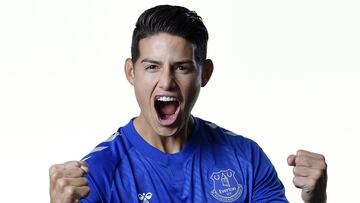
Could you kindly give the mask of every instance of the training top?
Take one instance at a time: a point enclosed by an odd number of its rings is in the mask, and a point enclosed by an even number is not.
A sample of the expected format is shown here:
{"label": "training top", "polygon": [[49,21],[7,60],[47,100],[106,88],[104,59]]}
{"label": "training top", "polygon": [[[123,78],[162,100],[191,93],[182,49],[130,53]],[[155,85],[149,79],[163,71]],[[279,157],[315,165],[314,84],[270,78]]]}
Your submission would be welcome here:
{"label": "training top", "polygon": [[130,203],[134,202],[147,203],[163,202],[168,203],[191,203],[214,202],[265,203],[263,202],[280,203],[288,202],[285,196],[285,189],[278,177],[273,165],[258,144],[249,139],[222,128],[210,122],[194,117],[195,123],[193,131],[186,144],[180,152],[172,154],[167,154],[148,144],[135,129],[132,119],[126,126],[122,127],[107,140],[99,145],[83,159],[88,163],[89,171],[86,175],[90,189],[89,195],[79,202],[83,203],[96,202],[122,203]]}

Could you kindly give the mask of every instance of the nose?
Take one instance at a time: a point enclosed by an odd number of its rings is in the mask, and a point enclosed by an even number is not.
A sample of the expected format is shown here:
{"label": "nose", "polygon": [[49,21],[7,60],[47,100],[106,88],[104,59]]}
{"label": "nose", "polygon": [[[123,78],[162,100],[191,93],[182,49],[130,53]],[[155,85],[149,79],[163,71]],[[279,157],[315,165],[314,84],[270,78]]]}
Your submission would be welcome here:
{"label": "nose", "polygon": [[174,89],[175,85],[175,80],[173,72],[172,72],[170,67],[164,67],[161,73],[159,80],[159,87],[164,90],[170,90]]}

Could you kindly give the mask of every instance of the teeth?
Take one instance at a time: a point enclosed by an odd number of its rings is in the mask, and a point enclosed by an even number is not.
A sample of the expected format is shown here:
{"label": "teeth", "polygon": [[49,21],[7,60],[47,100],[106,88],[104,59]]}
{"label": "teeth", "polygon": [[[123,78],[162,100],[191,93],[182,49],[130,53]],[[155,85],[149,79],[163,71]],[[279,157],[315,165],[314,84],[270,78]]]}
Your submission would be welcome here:
{"label": "teeth", "polygon": [[171,101],[176,101],[178,100],[174,97],[166,96],[161,96],[157,98],[158,101],[162,101],[166,102]]}

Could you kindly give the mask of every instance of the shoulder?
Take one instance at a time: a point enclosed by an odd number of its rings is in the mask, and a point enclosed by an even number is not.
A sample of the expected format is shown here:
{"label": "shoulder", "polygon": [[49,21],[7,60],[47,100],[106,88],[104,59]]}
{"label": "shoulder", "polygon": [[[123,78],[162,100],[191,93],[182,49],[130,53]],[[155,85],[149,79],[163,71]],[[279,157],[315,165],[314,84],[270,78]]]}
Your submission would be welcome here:
{"label": "shoulder", "polygon": [[252,168],[257,168],[261,165],[265,164],[267,165],[271,165],[270,161],[262,149],[255,141],[251,139],[233,132],[225,128],[221,127],[214,123],[209,121],[201,120],[203,119],[198,119],[201,123],[202,132],[204,139],[212,145],[216,145],[217,152],[224,151],[237,157],[237,159],[241,160],[251,165]]}
{"label": "shoulder", "polygon": [[107,170],[112,168],[116,165],[119,160],[119,155],[117,152],[122,141],[121,134],[120,130],[119,130],[113,134],[107,139],[96,146],[90,153],[85,156],[82,160],[88,163],[90,168],[97,169],[100,167],[106,166]]}
{"label": "shoulder", "polygon": [[90,187],[92,191],[89,196],[99,197],[103,198],[107,192],[110,188],[113,180],[113,175],[118,166],[121,162],[122,156],[126,150],[126,145],[122,136],[120,129],[112,135],[106,140],[97,145],[91,152],[82,159],[84,161],[88,164],[89,171],[86,175]]}
{"label": "shoulder", "polygon": [[261,150],[260,146],[254,141],[251,139],[227,129],[219,126],[215,123],[197,118],[198,121],[201,122],[202,134],[203,132],[204,136],[208,141],[218,145],[223,145],[227,147],[231,147],[238,150],[240,154],[248,157],[248,155],[250,155],[245,153],[250,153]]}

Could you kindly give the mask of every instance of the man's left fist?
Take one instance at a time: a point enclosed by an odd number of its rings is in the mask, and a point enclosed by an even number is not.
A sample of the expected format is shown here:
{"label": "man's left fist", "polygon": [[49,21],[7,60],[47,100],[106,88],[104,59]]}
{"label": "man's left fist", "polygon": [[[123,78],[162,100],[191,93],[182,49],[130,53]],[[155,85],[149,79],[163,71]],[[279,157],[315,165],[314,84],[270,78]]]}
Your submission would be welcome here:
{"label": "man's left fist", "polygon": [[325,161],[325,157],[322,155],[303,150],[298,150],[296,155],[288,155],[287,161],[289,166],[294,166],[293,171],[294,175],[293,182],[296,187],[303,189],[301,194],[302,200],[306,203],[325,203],[327,197],[326,193],[327,179],[327,165]]}

